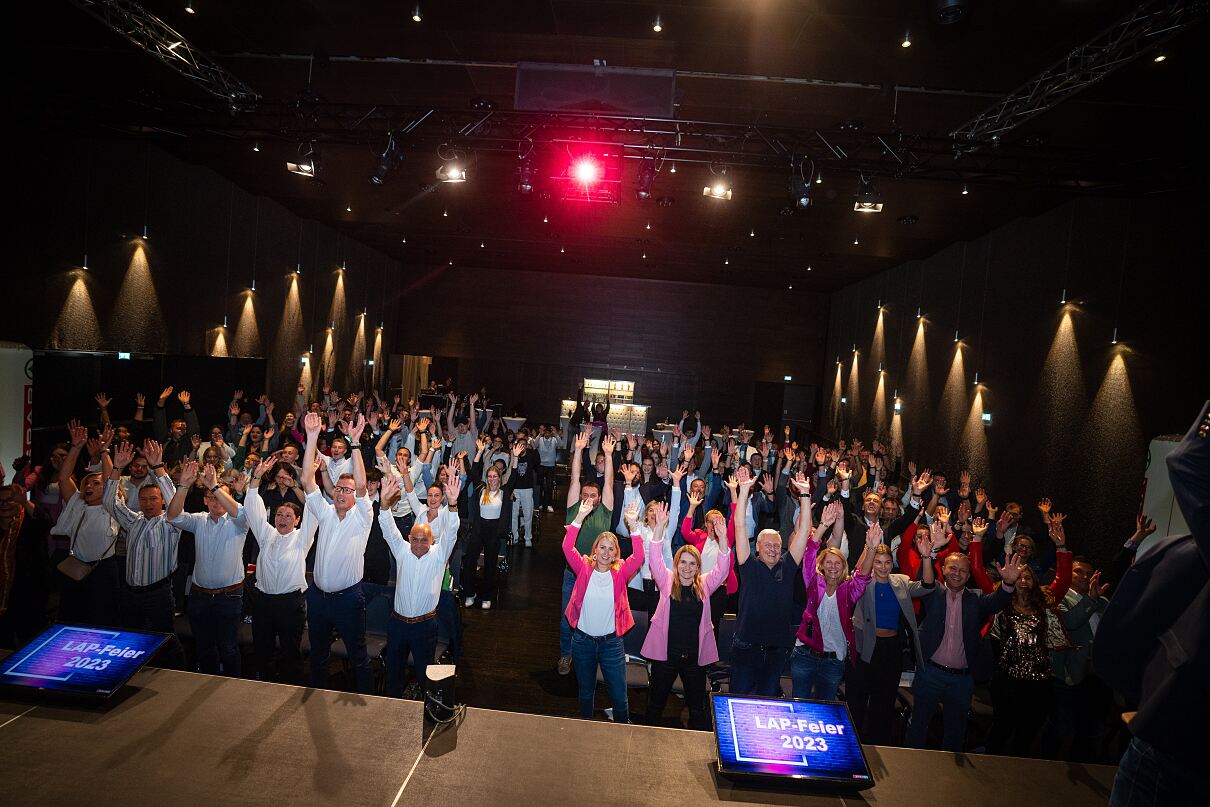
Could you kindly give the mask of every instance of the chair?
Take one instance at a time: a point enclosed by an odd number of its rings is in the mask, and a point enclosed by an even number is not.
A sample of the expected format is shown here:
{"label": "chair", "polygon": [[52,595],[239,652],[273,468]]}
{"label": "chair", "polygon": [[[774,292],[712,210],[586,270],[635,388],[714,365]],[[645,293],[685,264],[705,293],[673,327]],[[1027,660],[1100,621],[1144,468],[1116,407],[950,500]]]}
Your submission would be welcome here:
{"label": "chair", "polygon": [[[641,657],[641,649],[649,629],[649,620],[646,612],[631,610],[634,626],[622,636],[625,655],[625,680],[628,689],[640,689],[648,687],[650,683],[650,674],[646,660]],[[605,682],[599,666],[596,672],[596,679],[599,684]]]}

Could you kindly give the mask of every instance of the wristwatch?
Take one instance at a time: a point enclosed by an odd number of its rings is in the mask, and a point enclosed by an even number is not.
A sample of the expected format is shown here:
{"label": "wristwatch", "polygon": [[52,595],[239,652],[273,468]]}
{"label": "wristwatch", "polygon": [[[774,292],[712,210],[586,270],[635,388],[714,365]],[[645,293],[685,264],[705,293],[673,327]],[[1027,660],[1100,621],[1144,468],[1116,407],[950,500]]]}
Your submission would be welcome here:
{"label": "wristwatch", "polygon": [[216,485],[209,487],[208,486],[208,491],[212,494],[220,487],[217,483]]}

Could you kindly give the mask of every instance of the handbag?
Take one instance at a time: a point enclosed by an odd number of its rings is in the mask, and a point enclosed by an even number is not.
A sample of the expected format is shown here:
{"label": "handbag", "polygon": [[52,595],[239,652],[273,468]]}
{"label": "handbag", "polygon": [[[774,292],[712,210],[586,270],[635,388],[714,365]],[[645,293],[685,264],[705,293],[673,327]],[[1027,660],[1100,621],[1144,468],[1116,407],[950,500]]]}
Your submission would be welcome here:
{"label": "handbag", "polygon": [[78,583],[86,579],[94,570],[97,564],[106,556],[116,543],[118,537],[115,536],[109,547],[103,552],[99,560],[92,562],[85,562],[75,556],[74,549],[80,527],[83,521],[82,515],[73,532],[68,556],[57,564],[56,569],[65,576]]}

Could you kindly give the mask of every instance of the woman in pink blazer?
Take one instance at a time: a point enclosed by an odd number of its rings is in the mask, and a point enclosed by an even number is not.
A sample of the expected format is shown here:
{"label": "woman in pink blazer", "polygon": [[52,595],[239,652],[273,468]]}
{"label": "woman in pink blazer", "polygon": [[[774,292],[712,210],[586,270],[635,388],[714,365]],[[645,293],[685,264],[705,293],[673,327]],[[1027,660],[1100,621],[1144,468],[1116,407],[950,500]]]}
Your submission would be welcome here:
{"label": "woman in pink blazer", "polygon": [[706,667],[719,659],[711,618],[711,596],[729,576],[731,557],[727,540],[721,540],[716,563],[707,575],[701,574],[701,556],[694,546],[686,544],[678,550],[673,560],[673,570],[667,569],[657,542],[664,536],[662,528],[669,518],[668,505],[660,504],[655,514],[656,523],[649,564],[652,576],[659,590],[659,600],[642,651],[643,656],[653,662],[646,717],[648,724],[658,724],[675,678],[679,675],[682,681],[691,729],[709,730],[710,723],[705,710]]}
{"label": "woman in pink blazer", "polygon": [[583,522],[593,508],[593,504],[581,502],[577,515],[567,527],[562,547],[565,558],[576,579],[565,614],[572,631],[572,656],[577,678],[581,718],[591,719],[593,715],[597,668],[600,667],[613,710],[613,721],[621,723],[629,723],[628,701],[625,678],[625,655],[622,637],[634,624],[626,595],[627,582],[642,568],[644,557],[643,543],[638,526],[638,505],[633,503],[626,511],[626,521],[632,532],[633,552],[625,561],[621,561],[617,535],[611,532],[601,532],[594,541],[590,555],[583,556],[576,553],[575,542]]}

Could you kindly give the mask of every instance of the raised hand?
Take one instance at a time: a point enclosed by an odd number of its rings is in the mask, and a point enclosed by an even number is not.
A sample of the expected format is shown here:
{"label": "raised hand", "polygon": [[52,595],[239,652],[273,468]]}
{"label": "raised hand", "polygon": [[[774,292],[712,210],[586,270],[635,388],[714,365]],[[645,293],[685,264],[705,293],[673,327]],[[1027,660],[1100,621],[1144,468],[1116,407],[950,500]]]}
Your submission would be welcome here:
{"label": "raised hand", "polygon": [[595,506],[589,502],[581,500],[577,513],[573,521],[577,524],[581,524],[586,519]]}
{"label": "raised hand", "polygon": [[916,477],[917,467],[916,463],[913,461],[908,461],[907,466],[908,473],[910,477],[914,478]]}
{"label": "raised hand", "polygon": [[216,484],[217,480],[217,473],[215,468],[212,464],[207,464],[202,474],[202,482],[205,487],[210,488]]}
{"label": "raised hand", "polygon": [[976,541],[981,541],[989,526],[988,520],[980,517],[975,517],[972,522],[972,536],[971,540]]}
{"label": "raised hand", "polygon": [[314,412],[308,412],[303,419],[305,431],[310,439],[319,434],[323,429],[323,421],[320,415]]}
{"label": "raised hand", "polygon": [[[932,484],[932,478],[929,469],[925,469],[919,476],[914,477],[911,484],[912,494],[915,496],[921,496],[926,489]],[[914,463],[912,463],[910,467],[914,467]]]}
{"label": "raised hand", "polygon": [[93,397],[100,409],[106,410],[111,400],[107,394],[103,392],[99,392]]}
{"label": "raised hand", "polygon": [[88,431],[86,427],[81,426],[78,420],[72,420],[67,424],[72,447],[84,445],[88,440]]}
{"label": "raised hand", "polygon": [[132,461],[134,453],[134,447],[128,442],[124,441],[117,446],[115,451],[113,461],[116,468],[125,468]]}
{"label": "raised hand", "polygon": [[841,517],[843,510],[843,505],[838,501],[833,501],[825,506],[821,515],[820,524],[821,533],[835,524]]}
{"label": "raised hand", "polygon": [[670,517],[670,510],[667,502],[660,501],[655,504],[653,514],[655,523],[654,528],[655,535],[658,539],[663,536]]}
{"label": "raised hand", "polygon": [[948,524],[950,517],[950,510],[944,505],[938,505],[935,510],[935,521],[938,521],[944,524]]}
{"label": "raised hand", "polygon": [[980,506],[986,504],[988,498],[984,487],[981,486],[975,489],[975,496],[976,504]]}
{"label": "raised hand", "polygon": [[839,484],[835,478],[830,478],[826,484],[826,495],[830,498],[836,496],[840,489]]}
{"label": "raised hand", "polygon": [[1110,587],[1109,583],[1102,585],[1100,583],[1100,571],[1096,571],[1092,575],[1089,582],[1089,587],[1088,596],[1094,600],[1103,597]]}
{"label": "raised hand", "polygon": [[971,475],[969,470],[963,469],[960,473],[960,485],[959,492],[961,496],[965,497],[969,495],[971,482]]}
{"label": "raised hand", "polygon": [[139,392],[135,394],[136,400],[136,407],[141,409],[145,407],[145,397],[143,393]]}
{"label": "raised hand", "polygon": [[260,479],[274,467],[280,458],[280,452],[274,452],[274,453],[260,460],[253,472],[254,479]]}
{"label": "raised hand", "polygon": [[191,447],[196,451],[201,445],[202,441],[200,435],[196,434],[192,434],[190,437]]}
{"label": "raised hand", "polygon": [[400,488],[398,479],[393,473],[388,473],[383,476],[380,486],[380,506],[388,509],[400,498]]}
{"label": "raised hand", "polygon": [[232,400],[236,402],[241,401],[244,397],[244,390],[240,389],[234,389],[233,392]]}
{"label": "raised hand", "polygon": [[613,453],[616,443],[616,437],[611,433],[603,437],[601,441],[601,449],[607,456]]}
{"label": "raised hand", "polygon": [[172,394],[174,390],[173,386],[168,386],[162,390],[159,396],[158,403],[162,406],[166,401]]}
{"label": "raised hand", "polygon": [[633,502],[625,508],[624,515],[625,521],[632,532],[637,532],[640,526],[639,520],[640,508],[638,502]]}
{"label": "raised hand", "polygon": [[635,467],[632,463],[625,463],[621,466],[620,471],[623,476],[626,485],[628,488],[639,474],[639,469]]}
{"label": "raised hand", "polygon": [[970,520],[971,516],[971,509],[968,501],[964,499],[959,505],[957,513],[957,521],[964,524]]}
{"label": "raised hand", "polygon": [[228,410],[230,417],[238,417],[241,411],[239,403],[233,400],[229,405]]}
{"label": "raised hand", "polygon": [[425,417],[419,419],[416,424],[416,431],[420,433],[428,431],[429,426],[431,422],[429,418]]}
{"label": "raised hand", "polygon": [[851,479],[852,473],[848,466],[848,462],[841,460],[838,464],[835,476],[843,482]]}
{"label": "raised hand", "polygon": [[1132,539],[1136,542],[1155,532],[1156,526],[1151,519],[1142,514],[1136,515],[1136,531]]}
{"label": "raised hand", "polygon": [[191,399],[191,392],[183,390],[177,395],[178,400],[185,408],[189,408]]}
{"label": "raised hand", "polygon": [[1037,503],[1037,509],[1045,516],[1051,512],[1052,506],[1052,501],[1048,498],[1042,498]]}
{"label": "raised hand", "polygon": [[883,542],[884,534],[883,530],[879,523],[876,522],[868,528],[867,532],[866,541],[867,547],[871,552],[879,546]]}
{"label": "raised hand", "polygon": [[143,454],[151,467],[162,463],[162,445],[156,441],[151,439],[146,439],[143,445]]}
{"label": "raised hand", "polygon": [[676,470],[671,473],[673,484],[679,486],[681,480],[688,472],[689,467],[687,462],[683,462],[677,466]]}
{"label": "raised hand", "polygon": [[1015,553],[1005,565],[994,564],[1003,582],[1009,585],[1015,585],[1025,568],[1025,564],[1020,553]]}
{"label": "raised hand", "polygon": [[181,467],[179,486],[186,488],[192,486],[197,479],[198,471],[198,465],[197,461],[191,459],[184,462]]}
{"label": "raised hand", "polygon": [[520,458],[525,452],[526,448],[525,441],[517,440],[512,447],[511,453],[512,453],[514,457]]}
{"label": "raised hand", "polygon": [[1061,549],[1065,548],[1066,540],[1065,531],[1063,527],[1063,522],[1067,516],[1060,513],[1055,513],[1050,516],[1048,528],[1049,535],[1057,548]]}
{"label": "raised hand", "polygon": [[810,483],[803,472],[799,471],[795,475],[791,481],[800,495],[808,495],[810,492]]}
{"label": "raised hand", "polygon": [[456,502],[462,486],[461,480],[456,471],[452,470],[447,474],[447,482],[445,486],[445,492],[447,497],[447,501],[452,502]]}
{"label": "raised hand", "polygon": [[914,538],[914,545],[917,551],[922,557],[926,557],[932,554],[933,548],[930,532],[922,529],[918,529]]}
{"label": "raised hand", "polygon": [[775,481],[772,474],[768,473],[764,473],[761,477],[761,487],[764,493],[771,496],[774,492],[775,486]]}
{"label": "raised hand", "polygon": [[582,431],[576,435],[574,441],[574,446],[576,451],[582,451],[586,449],[589,443],[590,435],[588,431]]}
{"label": "raised hand", "polygon": [[489,441],[486,435],[480,434],[476,439],[476,445],[479,452],[483,451],[489,446]]}

